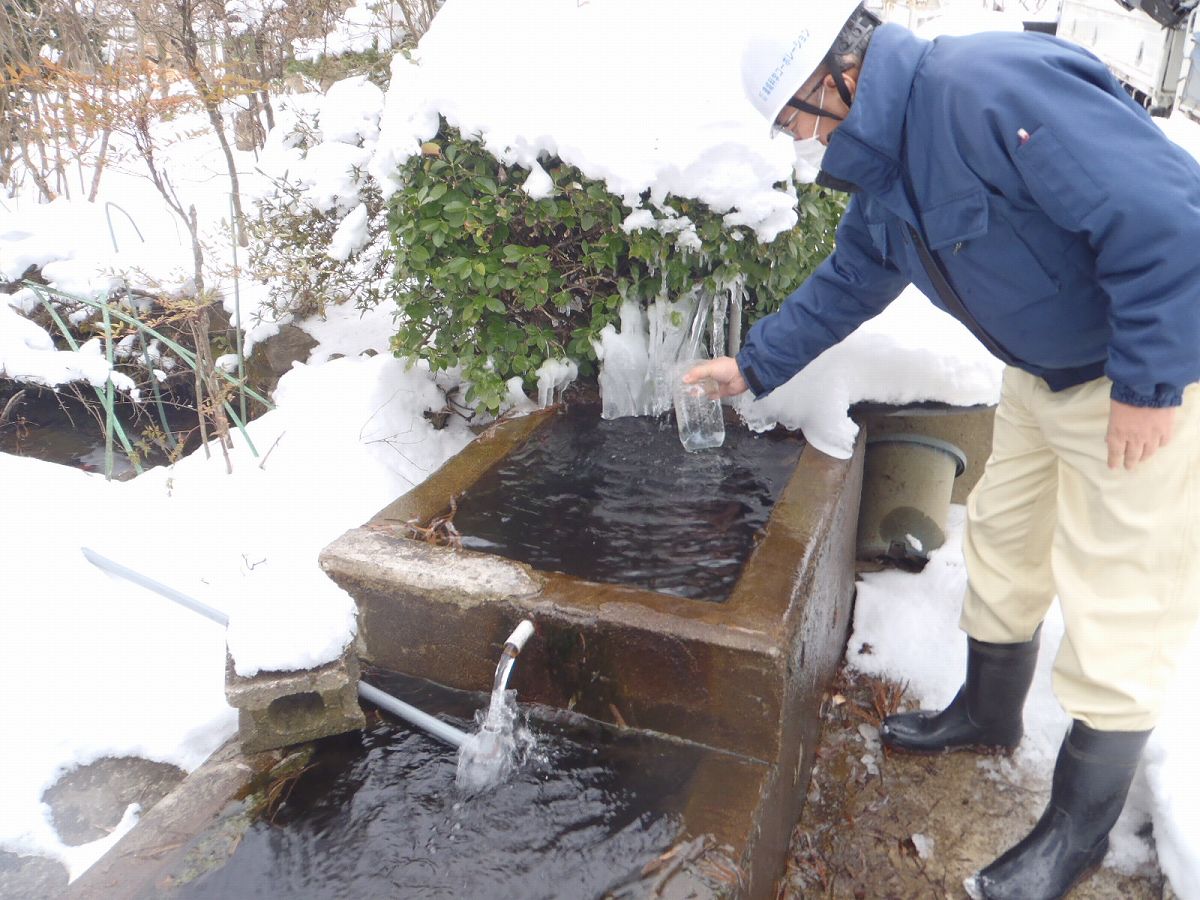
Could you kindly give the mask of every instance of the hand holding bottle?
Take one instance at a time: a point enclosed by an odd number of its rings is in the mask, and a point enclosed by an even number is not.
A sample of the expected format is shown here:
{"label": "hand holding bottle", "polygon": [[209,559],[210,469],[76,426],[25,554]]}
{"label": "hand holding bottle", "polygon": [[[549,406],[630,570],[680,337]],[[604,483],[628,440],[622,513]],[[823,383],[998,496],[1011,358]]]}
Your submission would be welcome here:
{"label": "hand holding bottle", "polygon": [[702,361],[688,371],[682,380],[686,384],[694,384],[710,377],[716,385],[719,398],[735,396],[748,390],[749,386],[742,375],[735,358],[725,356],[710,360]]}

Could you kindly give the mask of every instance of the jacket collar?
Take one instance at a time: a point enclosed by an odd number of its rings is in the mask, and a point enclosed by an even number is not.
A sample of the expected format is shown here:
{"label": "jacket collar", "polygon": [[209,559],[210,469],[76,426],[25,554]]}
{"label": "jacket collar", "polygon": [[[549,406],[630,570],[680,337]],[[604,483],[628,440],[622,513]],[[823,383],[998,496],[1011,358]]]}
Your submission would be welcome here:
{"label": "jacket collar", "polygon": [[899,202],[906,194],[900,176],[907,107],[916,72],[932,45],[899,25],[885,24],[878,28],[869,46],[850,113],[831,136],[822,169],[833,184],[848,184],[885,201]]}

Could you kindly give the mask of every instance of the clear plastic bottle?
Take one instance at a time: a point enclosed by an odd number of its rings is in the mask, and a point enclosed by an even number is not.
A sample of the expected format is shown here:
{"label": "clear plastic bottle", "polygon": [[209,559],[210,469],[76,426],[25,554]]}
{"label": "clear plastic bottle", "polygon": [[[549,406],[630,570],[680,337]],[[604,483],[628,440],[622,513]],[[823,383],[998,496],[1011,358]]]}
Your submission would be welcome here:
{"label": "clear plastic bottle", "polygon": [[692,359],[677,366],[672,381],[672,396],[680,440],[686,450],[693,451],[722,447],[725,437],[724,419],[716,382],[711,378],[706,378],[692,384],[685,384],[682,378],[701,361]]}

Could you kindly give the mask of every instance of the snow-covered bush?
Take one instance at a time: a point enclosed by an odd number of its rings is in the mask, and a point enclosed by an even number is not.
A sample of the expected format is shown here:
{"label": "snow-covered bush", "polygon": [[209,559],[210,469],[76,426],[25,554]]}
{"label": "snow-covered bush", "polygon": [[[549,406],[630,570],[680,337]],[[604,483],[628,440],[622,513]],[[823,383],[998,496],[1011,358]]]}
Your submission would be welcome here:
{"label": "snow-covered bush", "polygon": [[391,266],[386,228],[382,218],[384,206],[378,186],[367,175],[361,175],[358,195],[365,212],[361,225],[372,235],[368,246],[351,255],[348,249],[339,252],[339,228],[344,235],[347,216],[338,208],[322,210],[305,201],[303,188],[294,182],[279,178],[273,182],[274,190],[257,200],[257,215],[249,221],[251,274],[267,286],[267,304],[277,322],[324,314],[326,304],[350,301],[363,308],[373,306],[389,297],[386,289]]}
{"label": "snow-covered bush", "polygon": [[829,251],[843,201],[813,187],[800,187],[800,225],[768,244],[759,243],[747,228],[726,228],[721,215],[690,199],[669,197],[662,203],[630,212],[622,200],[559,159],[545,159],[531,171],[502,164],[483,147],[443,125],[437,137],[402,166],[401,187],[390,199],[388,218],[394,243],[396,298],[400,312],[393,348],[398,355],[427,360],[435,370],[460,367],[471,388],[467,401],[494,413],[507,395],[506,381],[517,375],[532,389],[538,369],[546,359],[566,357],[576,361],[582,375],[594,374],[594,342],[603,327],[616,320],[623,298],[646,303],[660,296],[679,297],[700,286],[716,292],[740,281],[746,293],[747,324],[773,309]]}

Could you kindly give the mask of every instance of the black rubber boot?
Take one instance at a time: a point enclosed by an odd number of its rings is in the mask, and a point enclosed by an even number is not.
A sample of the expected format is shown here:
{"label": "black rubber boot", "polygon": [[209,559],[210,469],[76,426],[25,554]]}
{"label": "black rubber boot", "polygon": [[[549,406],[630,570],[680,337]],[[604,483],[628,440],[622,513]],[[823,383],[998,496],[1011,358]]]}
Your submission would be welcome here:
{"label": "black rubber boot", "polygon": [[930,753],[960,749],[1016,748],[1023,735],[1022,709],[1035,672],[1041,629],[1040,625],[1030,641],[1008,644],[988,643],[969,638],[966,681],[948,707],[940,712],[922,711],[892,715],[885,718],[881,731],[882,744],[892,749],[920,753]]}
{"label": "black rubber boot", "polygon": [[1055,900],[1062,897],[1101,863],[1108,848],[1108,835],[1122,809],[1141,754],[1151,731],[1129,732],[1097,731],[1076,720],[1061,747],[1054,773],[1050,803],[1029,835],[981,872],[967,886],[968,892],[985,900]]}

